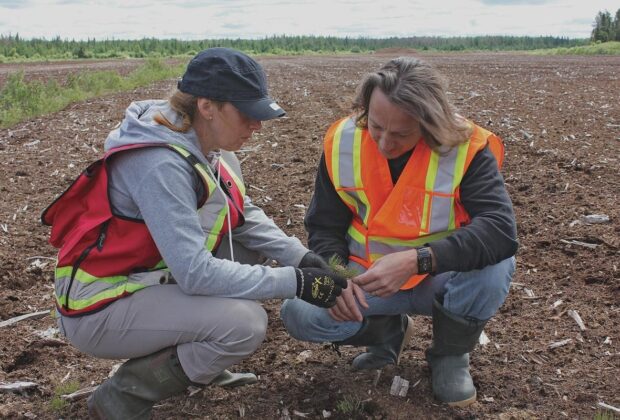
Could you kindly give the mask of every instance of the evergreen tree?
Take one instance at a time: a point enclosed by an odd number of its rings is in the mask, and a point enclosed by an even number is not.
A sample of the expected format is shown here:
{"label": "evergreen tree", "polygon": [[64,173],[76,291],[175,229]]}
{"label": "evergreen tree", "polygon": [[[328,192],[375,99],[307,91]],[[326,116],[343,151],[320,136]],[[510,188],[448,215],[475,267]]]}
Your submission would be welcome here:
{"label": "evergreen tree", "polygon": [[613,39],[616,41],[620,41],[620,10],[619,8],[616,12],[613,24],[614,31],[614,35]]}
{"label": "evergreen tree", "polygon": [[591,39],[593,41],[606,42],[615,39],[615,31],[611,15],[608,11],[600,11],[595,18]]}

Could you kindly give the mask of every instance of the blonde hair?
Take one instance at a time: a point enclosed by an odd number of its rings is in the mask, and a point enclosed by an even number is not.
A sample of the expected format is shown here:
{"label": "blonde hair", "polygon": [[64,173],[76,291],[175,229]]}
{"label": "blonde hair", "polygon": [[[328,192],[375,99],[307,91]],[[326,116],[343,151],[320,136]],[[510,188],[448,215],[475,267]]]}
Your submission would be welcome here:
{"label": "blonde hair", "polygon": [[[171,108],[182,116],[183,123],[180,127],[174,124],[165,116],[161,112],[154,117],[154,121],[168,128],[173,131],[184,133],[191,129],[196,113],[198,97],[178,90],[177,90],[169,97],[168,101]],[[215,101],[210,99],[216,106],[219,110],[224,104],[221,102]]]}
{"label": "blonde hair", "polygon": [[456,114],[446,95],[445,83],[442,77],[434,68],[424,61],[409,57],[400,57],[390,61],[377,72],[369,74],[363,81],[353,104],[353,108],[358,114],[355,120],[359,126],[367,129],[370,98],[375,88],[379,88],[393,104],[397,105],[419,122],[425,141],[433,150],[437,150],[444,146],[455,146],[466,141],[469,137],[470,127],[466,120]]}

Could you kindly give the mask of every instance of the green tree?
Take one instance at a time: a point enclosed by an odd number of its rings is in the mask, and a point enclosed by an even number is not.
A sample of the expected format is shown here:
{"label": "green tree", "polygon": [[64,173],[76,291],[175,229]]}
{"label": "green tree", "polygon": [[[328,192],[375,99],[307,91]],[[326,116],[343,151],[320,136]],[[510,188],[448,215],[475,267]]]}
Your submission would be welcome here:
{"label": "green tree", "polygon": [[616,12],[613,24],[614,30],[614,38],[612,38],[616,41],[620,41],[620,10],[619,8]]}
{"label": "green tree", "polygon": [[606,42],[615,39],[615,30],[613,26],[614,24],[611,15],[608,11],[600,11],[595,18],[595,21],[593,25],[593,30],[591,36],[591,40],[597,42],[595,41]]}

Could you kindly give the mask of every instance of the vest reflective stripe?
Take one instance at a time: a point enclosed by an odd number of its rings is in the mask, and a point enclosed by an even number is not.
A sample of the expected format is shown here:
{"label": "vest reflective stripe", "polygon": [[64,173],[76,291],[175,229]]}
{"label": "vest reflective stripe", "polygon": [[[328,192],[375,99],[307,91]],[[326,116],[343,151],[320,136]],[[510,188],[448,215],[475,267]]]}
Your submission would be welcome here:
{"label": "vest reflective stripe", "polygon": [[211,195],[214,190],[215,190],[216,186],[209,173],[204,167],[202,163],[198,162],[187,150],[177,145],[170,145],[170,147],[176,151],[184,157],[189,160],[193,167],[200,175],[208,189],[208,194]]}
{"label": "vest reflective stripe", "polygon": [[[167,268],[158,251],[146,226],[141,220],[115,217],[111,212],[107,194],[108,182],[106,161],[114,153],[140,147],[169,147],[184,157],[192,166],[203,181],[206,192],[197,209],[201,225],[206,236],[205,245],[209,251],[214,251],[222,237],[230,202],[231,229],[235,229],[242,219],[244,186],[241,175],[233,172],[232,167],[222,158],[221,180],[227,185],[232,198],[220,192],[206,167],[182,147],[162,144],[141,145],[131,145],[111,151],[101,160],[91,166],[57,199],[43,212],[42,219],[45,224],[52,225],[52,244],[61,248],[55,273],[55,287],[58,310],[65,316],[78,316],[98,310],[117,299],[127,296],[143,288],[159,283],[159,275],[148,275],[152,271]],[[97,209],[96,218],[92,217],[89,209]]]}
{"label": "vest reflective stripe", "polygon": [[101,300],[110,298],[125,293],[127,276],[113,276],[105,278],[98,278],[89,274],[79,268],[75,275],[71,290],[71,296],[67,296],[67,291],[71,282],[72,266],[65,267],[58,267],[55,271],[56,280],[55,287],[56,302],[59,307],[67,307],[77,310],[82,310],[95,304]]}
{"label": "vest reflective stripe", "polygon": [[241,198],[246,195],[246,189],[244,183],[240,177],[229,163],[227,163],[224,159],[220,158],[221,165],[223,166],[236,185],[238,187],[242,197]]}
{"label": "vest reflective stripe", "polygon": [[[216,200],[208,200],[205,204],[199,211],[202,226],[207,236],[205,242],[205,248],[211,252],[219,245],[228,212],[227,204],[217,202]],[[208,189],[208,193],[209,197],[219,196],[220,200],[224,199],[227,201],[228,197],[225,198],[222,192],[217,188],[216,181],[212,179],[208,171],[201,162],[193,165],[201,175]],[[245,195],[245,187],[240,178],[235,175],[231,167],[220,157],[220,162],[230,176],[237,187]],[[192,155],[183,148],[176,145],[171,146],[186,158]]]}
{"label": "vest reflective stripe", "polygon": [[[421,227],[421,234],[427,234],[455,229],[454,199],[455,199],[454,193],[460,184],[464,173],[464,167],[465,159],[469,147],[469,143],[465,143],[457,147],[452,148],[445,153],[432,152],[427,172],[426,185],[426,191],[433,191],[431,198],[427,193],[424,199],[432,202],[425,201],[424,210],[425,213],[422,219],[424,223]],[[429,219],[427,212],[431,213]]]}
{"label": "vest reflective stripe", "polygon": [[[217,213],[210,213],[208,208],[215,207],[208,203],[199,210],[200,217],[202,226],[210,226],[210,230],[206,231],[207,237],[205,243],[205,248],[211,252],[215,249],[219,241],[227,214],[227,208],[222,205]],[[215,194],[222,194],[218,190]]]}
{"label": "vest reflective stripe", "polygon": [[[115,284],[127,280],[127,276],[118,275],[120,276],[98,277],[94,276],[81,269],[77,268],[74,279],[82,283],[87,284],[96,282],[101,283]],[[67,266],[63,267],[56,267],[55,274],[56,278],[70,278],[72,274],[73,268],[72,266]]]}
{"label": "vest reflective stripe", "polygon": [[348,229],[345,237],[347,241],[350,255],[359,256],[365,256],[367,253],[366,244],[367,246],[366,229],[357,222],[353,222]]}
{"label": "vest reflective stripe", "polygon": [[[357,127],[352,119],[348,119],[341,122],[335,134],[334,145],[331,156],[334,163],[333,167],[334,177],[334,185],[344,185],[353,186],[346,189],[336,189],[338,194],[344,202],[355,208],[355,212],[366,224],[369,214],[369,202],[362,188],[360,159],[359,158],[362,131]],[[353,159],[341,159],[341,156],[353,156]]]}
{"label": "vest reflective stripe", "polygon": [[401,240],[390,237],[368,236],[368,251],[366,247],[366,238],[363,233],[359,232],[355,227],[355,222],[349,228],[346,235],[350,254],[356,256],[365,256],[368,252],[371,256],[370,260],[375,261],[382,256],[390,253],[408,250],[414,247],[421,246],[426,243],[441,239],[449,235],[452,231],[439,232],[408,240]]}
{"label": "vest reflective stripe", "polygon": [[[232,166],[226,162],[222,156],[219,157],[220,169],[220,177],[229,187],[230,194],[236,196],[237,206],[235,207],[233,200],[217,187],[216,180],[212,179],[210,172],[203,164],[197,161],[193,164],[194,168],[200,173],[207,188],[209,198],[199,210],[199,215],[203,229],[206,235],[205,248],[211,252],[214,252],[225,232],[228,215],[233,213],[238,207],[242,212],[243,206],[243,200],[246,190],[240,174],[236,174]],[[180,146],[174,145],[170,145],[186,158],[194,158],[191,154]],[[238,220],[241,215],[236,215],[235,219]],[[232,227],[235,227],[235,222]]]}
{"label": "vest reflective stripe", "polygon": [[449,235],[451,231],[443,231],[409,240],[400,240],[392,238],[375,236],[369,236],[369,249],[371,256],[371,261],[374,261],[382,256],[390,253],[408,250],[415,247],[424,245],[426,243],[441,239]]}
{"label": "vest reflective stripe", "polygon": [[[346,235],[350,256],[350,263],[366,268],[379,258],[390,253],[407,250],[448,236],[453,231],[469,221],[469,217],[459,200],[459,186],[472,159],[490,141],[493,145],[491,152],[503,154],[503,145],[497,136],[471,123],[472,133],[468,141],[458,146],[440,151],[431,150],[422,139],[418,143],[395,186],[392,182],[387,161],[381,154],[367,130],[357,127],[353,118],[347,118],[334,123],[327,132],[324,144],[326,163],[330,178],[338,194],[353,213],[352,221]],[[402,288],[412,288],[426,276],[418,275],[412,277]],[[496,160],[500,163],[503,156],[497,155]]]}

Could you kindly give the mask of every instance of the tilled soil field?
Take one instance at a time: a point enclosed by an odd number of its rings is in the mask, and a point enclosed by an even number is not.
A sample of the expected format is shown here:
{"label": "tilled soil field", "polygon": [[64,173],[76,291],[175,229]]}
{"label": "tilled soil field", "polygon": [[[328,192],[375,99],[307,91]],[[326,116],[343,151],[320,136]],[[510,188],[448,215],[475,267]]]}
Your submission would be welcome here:
{"label": "tilled soil field", "polygon": [[[358,349],[342,346],[340,356],[328,346],[298,342],[287,335],[279,319],[279,300],[263,302],[271,320],[268,335],[260,351],[232,370],[256,372],[259,383],[232,391],[212,387],[162,402],[154,411],[155,418],[244,418],[261,419],[292,418],[481,418],[518,419],[543,418],[593,418],[601,402],[620,408],[620,271],[620,212],[619,208],[620,180],[620,57],[546,57],[504,54],[423,55],[449,78],[451,98],[462,114],[502,136],[507,152],[503,173],[516,210],[521,245],[517,257],[518,266],[510,296],[496,317],[485,328],[490,341],[472,353],[472,370],[480,400],[468,409],[451,409],[433,400],[423,351],[431,341],[430,319],[416,317],[417,332],[397,367],[386,368],[379,374],[353,372],[349,364]],[[100,155],[107,132],[117,124],[131,100],[166,97],[175,83],[170,80],[146,88],[75,104],[60,112],[0,130],[0,320],[52,309],[52,278],[55,250],[47,243],[48,229],[39,223],[40,212],[61,192],[86,164]],[[303,224],[304,206],[309,202],[324,131],[332,121],[346,114],[357,84],[363,76],[400,52],[365,56],[262,58],[274,97],[289,112],[286,118],[267,123],[240,155],[250,195],[285,231],[306,240]],[[86,418],[86,401],[79,400],[59,408],[53,397],[66,383],[83,388],[102,382],[116,361],[99,360],[80,353],[54,332],[55,321],[48,315],[0,328],[0,382],[31,381],[38,387],[19,393],[0,393],[0,418]],[[406,397],[390,396],[391,381],[397,375],[411,382]],[[81,70],[75,63],[52,74]],[[591,215],[607,215],[605,223],[589,223],[602,220]]]}

